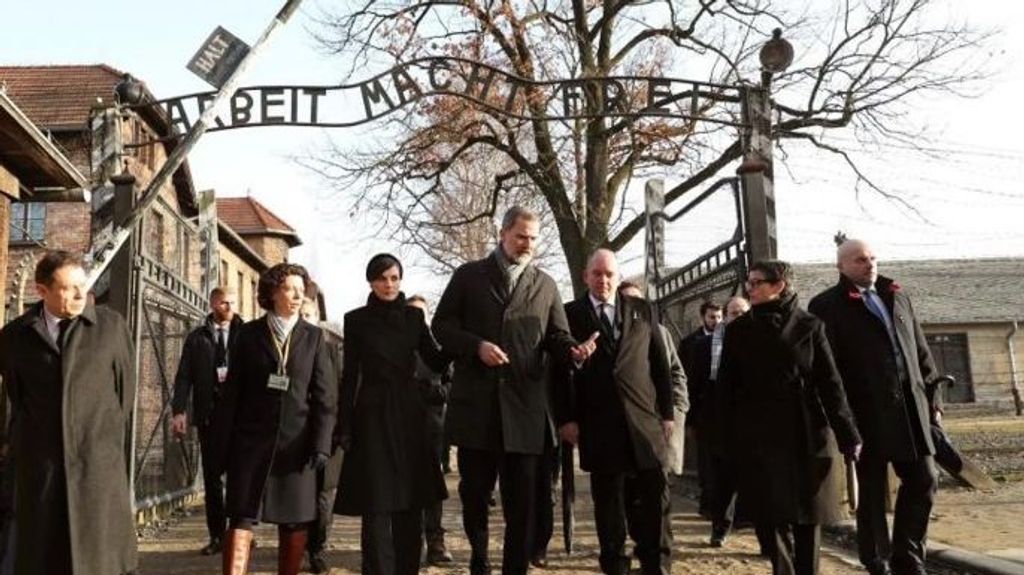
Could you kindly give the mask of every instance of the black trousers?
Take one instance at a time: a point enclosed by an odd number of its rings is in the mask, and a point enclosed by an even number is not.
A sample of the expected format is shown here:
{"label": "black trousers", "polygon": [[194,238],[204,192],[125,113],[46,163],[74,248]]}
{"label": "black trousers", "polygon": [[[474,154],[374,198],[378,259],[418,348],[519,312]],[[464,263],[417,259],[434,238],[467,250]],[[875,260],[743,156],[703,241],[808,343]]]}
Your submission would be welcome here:
{"label": "black trousers", "polygon": [[535,495],[536,499],[533,546],[531,553],[531,557],[541,557],[546,556],[548,546],[553,534],[554,508],[555,503],[553,484],[557,481],[559,464],[559,453],[558,448],[547,444],[538,464],[536,479]]}
{"label": "black trousers", "polygon": [[488,552],[489,531],[488,526],[489,501],[496,479],[500,477],[500,492],[505,525],[502,571],[503,575],[521,575],[527,572],[534,544],[533,540],[536,475],[538,470],[540,455],[506,453],[464,448],[460,447],[456,453],[460,474],[459,492],[463,507],[463,523],[466,535],[472,549],[470,571],[472,575],[484,573],[489,569]]}
{"label": "black trousers", "polygon": [[413,575],[419,572],[422,541],[422,509],[398,512],[366,514],[362,516],[361,544],[362,550],[362,574],[367,575]]}
{"label": "black trousers", "polygon": [[818,573],[820,543],[820,527],[815,524],[798,524],[796,525],[775,525],[761,527],[770,538],[768,552],[772,565],[772,575],[814,575]]}
{"label": "black trousers", "polygon": [[871,572],[881,572],[887,564],[895,574],[924,574],[925,549],[928,523],[937,487],[937,473],[933,458],[926,456],[910,461],[891,461],[900,483],[896,501],[891,541],[886,520],[887,459],[869,456],[861,459],[856,466],[859,485],[859,506],[857,510],[857,533],[859,557],[863,565]]}
{"label": "black trousers", "polygon": [[644,575],[669,574],[671,570],[671,531],[669,527],[669,492],[664,470],[659,468],[628,473],[590,473],[591,493],[600,548],[599,562],[602,572],[607,574],[624,575],[629,572],[630,559],[624,552],[627,533],[635,542],[635,554],[640,562]]}
{"label": "black trousers", "polygon": [[220,540],[223,536],[227,526],[227,521],[225,513],[223,472],[219,465],[213,464],[215,444],[212,430],[207,426],[197,426],[197,432],[203,465],[202,469],[203,477],[206,521],[210,539]]}
{"label": "black trousers", "polygon": [[705,483],[708,494],[708,510],[712,523],[713,532],[722,535],[727,534],[733,525],[735,515],[737,499],[737,490],[734,472],[729,460],[721,455],[709,449],[707,465],[705,471],[708,476]]}

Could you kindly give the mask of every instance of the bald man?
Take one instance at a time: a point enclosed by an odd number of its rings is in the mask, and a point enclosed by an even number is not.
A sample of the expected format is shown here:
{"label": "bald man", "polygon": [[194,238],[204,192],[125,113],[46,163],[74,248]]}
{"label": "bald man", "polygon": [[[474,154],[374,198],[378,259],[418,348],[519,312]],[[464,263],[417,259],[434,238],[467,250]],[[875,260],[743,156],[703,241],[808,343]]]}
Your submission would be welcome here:
{"label": "bald man", "polygon": [[[858,550],[861,561],[871,574],[924,574],[926,534],[937,482],[933,456],[935,450],[929,430],[932,405],[925,392],[925,386],[937,377],[933,359],[909,298],[892,279],[879,275],[875,253],[865,241],[849,240],[839,246],[837,254],[839,283],[812,299],[808,309],[825,322],[829,341],[864,443],[861,457],[856,467],[860,490],[857,517]],[[888,533],[885,504],[886,467],[890,462],[902,482],[897,496],[891,541]]]}
{"label": "bald man", "polygon": [[581,467],[591,473],[591,492],[600,548],[600,566],[603,573],[621,575],[629,574],[630,558],[625,552],[626,530],[635,541],[635,553],[645,574],[670,574],[671,531],[667,528],[669,500],[665,470],[669,440],[674,427],[671,379],[665,346],[650,306],[641,299],[616,294],[620,278],[614,252],[598,250],[591,258],[585,271],[586,293],[564,307],[571,332],[576,341],[596,338],[597,350],[585,361],[575,365],[570,377],[565,373],[554,387],[555,416],[562,440],[579,446]]}

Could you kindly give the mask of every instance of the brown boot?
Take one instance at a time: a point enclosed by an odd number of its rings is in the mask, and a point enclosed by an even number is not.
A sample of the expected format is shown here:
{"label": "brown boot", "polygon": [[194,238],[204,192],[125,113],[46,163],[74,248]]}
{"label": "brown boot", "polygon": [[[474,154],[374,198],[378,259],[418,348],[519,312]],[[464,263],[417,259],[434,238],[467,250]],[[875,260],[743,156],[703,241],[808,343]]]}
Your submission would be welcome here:
{"label": "brown boot", "polygon": [[228,529],[223,540],[222,575],[246,575],[249,560],[250,548],[253,537],[253,531],[242,529]]}
{"label": "brown boot", "polygon": [[307,533],[305,528],[297,530],[282,529],[279,526],[278,575],[298,575],[301,567],[307,540]]}

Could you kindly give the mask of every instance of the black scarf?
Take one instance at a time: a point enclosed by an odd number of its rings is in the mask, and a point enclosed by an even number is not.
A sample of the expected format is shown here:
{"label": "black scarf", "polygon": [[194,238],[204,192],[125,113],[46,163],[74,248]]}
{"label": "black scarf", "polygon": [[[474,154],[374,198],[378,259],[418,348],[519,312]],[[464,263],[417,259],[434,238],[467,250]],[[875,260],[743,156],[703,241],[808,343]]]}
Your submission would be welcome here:
{"label": "black scarf", "polygon": [[776,332],[781,331],[782,327],[787,323],[798,303],[796,293],[773,300],[755,305],[751,308],[750,312],[754,321],[763,323],[771,326]]}

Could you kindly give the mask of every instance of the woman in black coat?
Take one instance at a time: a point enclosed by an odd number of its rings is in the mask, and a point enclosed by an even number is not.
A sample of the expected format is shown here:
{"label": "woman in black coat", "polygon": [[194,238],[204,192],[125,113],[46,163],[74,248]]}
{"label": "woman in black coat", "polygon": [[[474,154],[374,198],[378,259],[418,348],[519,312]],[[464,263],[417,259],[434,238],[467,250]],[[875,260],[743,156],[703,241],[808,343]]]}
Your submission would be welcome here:
{"label": "woman in black coat", "polygon": [[304,292],[310,278],[303,267],[291,264],[278,264],[259,277],[258,302],[267,314],[242,326],[229,363],[231,367],[223,396],[217,407],[214,424],[224,429],[227,440],[225,459],[227,475],[226,511],[231,523],[224,540],[223,574],[243,575],[246,571],[253,526],[258,520],[279,525],[279,575],[297,575],[305,549],[307,524],[315,519],[317,495],[316,473],[328,460],[337,406],[336,380],[322,330],[299,317]]}
{"label": "woman in black coat", "polygon": [[820,524],[834,522],[840,496],[830,475],[833,461],[829,448],[830,427],[841,450],[849,459],[858,457],[861,441],[826,339],[823,322],[798,307],[789,264],[775,260],[752,264],[746,284],[753,308],[726,326],[718,385],[724,437],[736,469],[739,497],[746,503],[753,520],[772,536],[769,552],[774,574],[817,574]]}
{"label": "woman in black coat", "polygon": [[345,452],[335,513],[362,516],[362,573],[377,575],[410,574],[418,572],[422,535],[422,514],[424,509],[447,497],[438,453],[425,434],[425,402],[414,375],[418,356],[437,372],[443,372],[447,364],[429,330],[422,310],[406,304],[404,296],[399,290],[402,274],[401,263],[391,255],[379,254],[369,261],[366,276],[372,290],[366,306],[347,312],[344,321],[344,336],[341,414],[339,424],[340,442]]}

